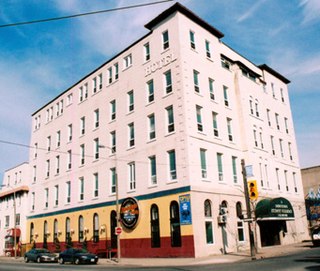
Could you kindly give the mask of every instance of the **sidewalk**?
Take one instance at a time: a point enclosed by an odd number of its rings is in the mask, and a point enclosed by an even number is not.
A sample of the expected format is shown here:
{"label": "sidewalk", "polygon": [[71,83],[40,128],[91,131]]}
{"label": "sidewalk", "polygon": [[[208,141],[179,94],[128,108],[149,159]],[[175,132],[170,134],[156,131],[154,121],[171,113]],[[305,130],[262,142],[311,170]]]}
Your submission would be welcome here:
{"label": "sidewalk", "polygon": [[[223,263],[230,263],[244,261],[251,261],[250,251],[244,251],[237,253],[231,253],[224,255],[214,255],[206,257],[196,258],[124,258],[120,259],[120,264],[113,260],[103,258],[99,259],[98,264],[103,265],[114,265],[137,266],[175,266],[198,265],[212,264]],[[257,260],[261,259],[287,255],[310,249],[312,246],[312,242],[307,241],[302,243],[280,246],[265,247],[260,249],[256,255]],[[12,257],[5,257],[0,257],[0,262],[7,261],[12,261],[23,262],[23,258],[19,256],[16,260]]]}

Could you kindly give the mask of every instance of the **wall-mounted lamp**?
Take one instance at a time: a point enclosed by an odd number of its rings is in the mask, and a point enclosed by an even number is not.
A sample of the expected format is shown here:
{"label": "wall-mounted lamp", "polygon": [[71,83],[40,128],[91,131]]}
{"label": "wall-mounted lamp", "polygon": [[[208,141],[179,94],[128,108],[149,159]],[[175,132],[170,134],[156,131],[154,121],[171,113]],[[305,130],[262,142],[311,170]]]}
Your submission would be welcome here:
{"label": "wall-mounted lamp", "polygon": [[106,226],[105,225],[101,225],[100,228],[100,233],[104,233],[106,230]]}
{"label": "wall-mounted lamp", "polygon": [[60,236],[62,234],[61,230],[58,230],[58,235]]}
{"label": "wall-mounted lamp", "polygon": [[85,234],[89,233],[89,229],[86,227],[84,227],[84,234]]}
{"label": "wall-mounted lamp", "polygon": [[73,235],[75,231],[73,230],[75,229],[71,229],[70,232],[72,235]]}

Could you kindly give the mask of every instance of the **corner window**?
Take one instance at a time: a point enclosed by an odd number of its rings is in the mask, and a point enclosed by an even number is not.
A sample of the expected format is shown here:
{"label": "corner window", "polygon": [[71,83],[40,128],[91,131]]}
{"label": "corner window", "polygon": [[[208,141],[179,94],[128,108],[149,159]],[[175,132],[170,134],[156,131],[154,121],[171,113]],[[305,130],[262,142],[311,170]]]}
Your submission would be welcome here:
{"label": "corner window", "polygon": [[162,33],[163,51],[164,50],[165,50],[169,48],[169,36],[168,31],[166,31]]}
{"label": "corner window", "polygon": [[192,49],[195,49],[196,48],[195,41],[195,33],[193,31],[189,31],[190,41],[190,45]]}

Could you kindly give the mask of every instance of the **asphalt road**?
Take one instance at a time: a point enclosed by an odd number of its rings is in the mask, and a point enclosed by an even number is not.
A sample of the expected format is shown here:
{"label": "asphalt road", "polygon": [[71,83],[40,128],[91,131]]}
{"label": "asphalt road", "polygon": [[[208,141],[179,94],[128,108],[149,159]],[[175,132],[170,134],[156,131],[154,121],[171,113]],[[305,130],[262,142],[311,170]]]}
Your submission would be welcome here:
{"label": "asphalt road", "polygon": [[208,271],[212,270],[223,271],[279,271],[320,271],[320,248],[311,248],[300,253],[284,256],[258,260],[223,264],[218,264],[187,266],[177,266],[147,267],[131,266],[127,265],[123,266],[105,264],[89,265],[79,265],[79,266],[68,264],[62,265],[41,263],[43,264],[16,262],[0,262],[0,271],[17,271],[21,270],[25,271],[50,270],[94,270],[129,271],[143,270],[150,271],[200,271]]}

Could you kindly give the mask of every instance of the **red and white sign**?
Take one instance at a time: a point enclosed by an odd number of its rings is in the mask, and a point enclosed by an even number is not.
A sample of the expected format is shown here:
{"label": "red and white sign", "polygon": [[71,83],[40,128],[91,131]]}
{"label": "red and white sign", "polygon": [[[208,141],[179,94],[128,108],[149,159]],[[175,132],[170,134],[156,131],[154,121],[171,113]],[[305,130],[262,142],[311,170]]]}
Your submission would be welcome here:
{"label": "red and white sign", "polygon": [[115,233],[116,235],[120,235],[122,232],[122,228],[120,227],[116,227],[115,229]]}

